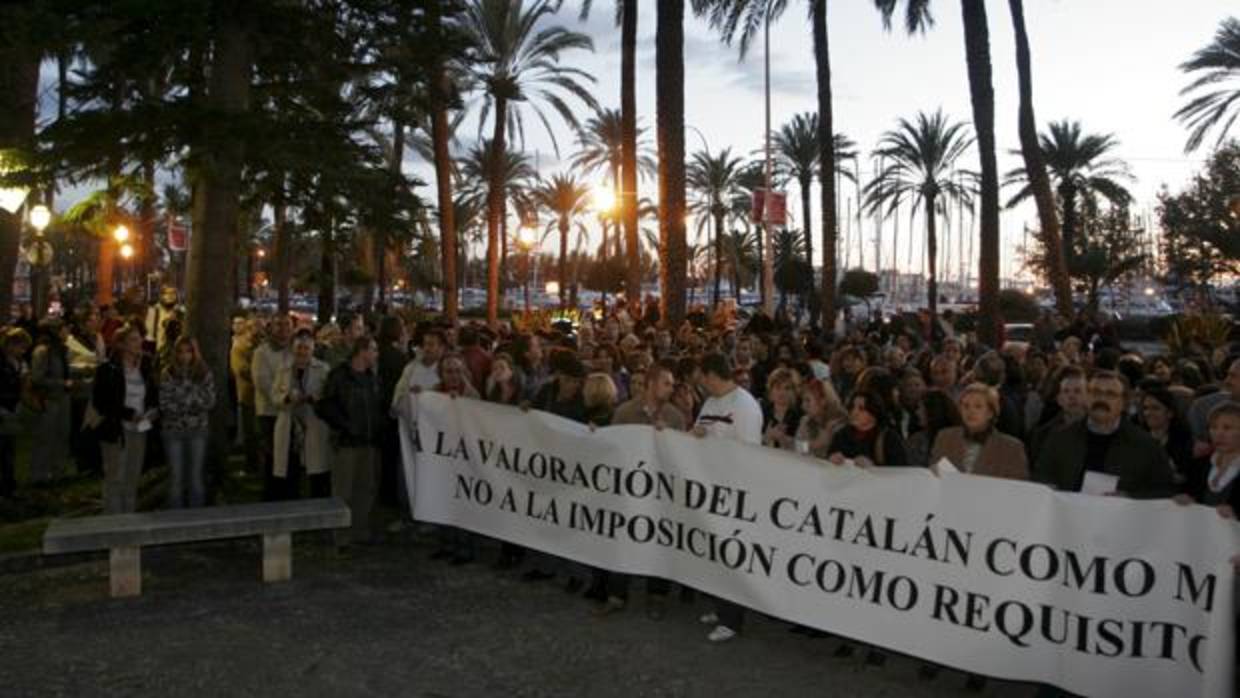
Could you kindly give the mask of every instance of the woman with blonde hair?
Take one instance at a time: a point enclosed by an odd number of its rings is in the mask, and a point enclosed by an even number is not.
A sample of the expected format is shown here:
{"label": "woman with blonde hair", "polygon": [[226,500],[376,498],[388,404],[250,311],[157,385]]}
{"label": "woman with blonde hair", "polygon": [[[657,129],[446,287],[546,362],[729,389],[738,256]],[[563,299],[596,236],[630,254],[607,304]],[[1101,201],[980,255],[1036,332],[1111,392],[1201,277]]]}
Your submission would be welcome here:
{"label": "woman with blonde hair", "polygon": [[618,389],[611,375],[605,372],[597,371],[587,375],[582,389],[583,399],[586,410],[586,422],[594,427],[610,425],[617,402],[618,396]]}
{"label": "woman with blonde hair", "polygon": [[794,449],[795,436],[802,420],[802,412],[798,403],[798,388],[799,376],[793,369],[780,367],[771,372],[766,382],[766,398],[763,402],[764,423],[763,428],[763,445],[788,450]]}
{"label": "woman with blonde hair", "polygon": [[114,352],[112,359],[97,368],[92,391],[92,401],[101,418],[95,432],[101,446],[104,471],[103,496],[104,514],[132,513],[136,510],[138,486],[145,457],[147,436],[159,414],[159,397],[151,362],[143,353],[143,337],[137,325],[129,324],[117,331],[113,338]]}
{"label": "woman with blonde hair", "polygon": [[161,434],[170,471],[169,508],[201,507],[205,502],[204,467],[208,434],[208,417],[216,399],[214,379],[200,353],[196,341],[187,336],[179,336],[171,346],[169,365],[162,372],[159,388],[159,406],[161,418]]}
{"label": "woman with blonde hair", "polygon": [[802,391],[802,403],[804,407],[804,414],[796,432],[796,448],[798,452],[821,458],[828,457],[828,447],[835,430],[846,422],[848,415],[833,387],[828,381],[813,379],[806,382]]}
{"label": "woman with blonde hair", "polygon": [[1010,479],[1027,480],[1029,476],[1026,454],[1022,443],[1013,437],[1000,433],[995,427],[1000,409],[1000,395],[994,387],[980,383],[971,383],[960,392],[959,403],[962,425],[943,429],[936,436],[930,458],[932,464],[944,457],[962,472]]}

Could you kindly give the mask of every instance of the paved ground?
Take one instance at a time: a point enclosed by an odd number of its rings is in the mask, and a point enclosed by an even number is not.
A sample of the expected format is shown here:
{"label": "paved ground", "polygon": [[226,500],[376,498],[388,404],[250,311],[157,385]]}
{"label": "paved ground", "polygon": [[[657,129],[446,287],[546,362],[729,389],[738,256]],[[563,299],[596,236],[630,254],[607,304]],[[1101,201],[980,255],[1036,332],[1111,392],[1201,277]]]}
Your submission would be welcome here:
{"label": "paved ground", "polygon": [[[130,600],[109,600],[104,561],[0,576],[0,692],[6,698],[33,696],[415,696],[429,698],[488,696],[891,696],[968,696],[961,673],[945,671],[935,682],[918,681],[916,661],[894,656],[884,668],[866,667],[861,657],[834,659],[837,640],[812,640],[787,632],[786,624],[757,619],[738,640],[722,645],[708,645],[696,620],[706,603],[681,604],[673,593],[667,618],[656,623],[644,615],[641,595],[625,613],[600,619],[593,614],[594,605],[548,583],[530,585],[480,564],[457,568],[428,560],[426,547],[405,542],[360,549],[349,559],[339,560],[315,540],[297,542],[292,582],[268,586],[260,583],[258,542],[219,543],[144,550],[144,597]],[[983,695],[1032,697],[1031,687],[991,681]]]}

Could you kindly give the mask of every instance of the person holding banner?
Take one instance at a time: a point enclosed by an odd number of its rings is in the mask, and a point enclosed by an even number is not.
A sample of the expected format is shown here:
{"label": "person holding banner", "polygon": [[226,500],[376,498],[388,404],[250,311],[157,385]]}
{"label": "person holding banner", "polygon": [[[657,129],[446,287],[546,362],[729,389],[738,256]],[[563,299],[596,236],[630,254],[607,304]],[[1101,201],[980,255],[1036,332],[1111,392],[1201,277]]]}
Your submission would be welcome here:
{"label": "person holding banner", "polygon": [[962,391],[959,402],[962,425],[945,428],[938,433],[931,452],[930,464],[945,458],[962,472],[1009,479],[1027,480],[1029,476],[1026,457],[1021,442],[1010,436],[996,431],[995,426],[999,412],[1000,397],[995,388],[979,383],[972,383]]}
{"label": "person holding banner", "polygon": [[909,465],[905,446],[897,431],[889,425],[886,401],[874,390],[853,392],[848,399],[848,424],[835,433],[828,448],[829,460],[836,465],[842,465],[850,459],[859,467]]}
{"label": "person holding banner", "polygon": [[[701,361],[702,383],[708,395],[700,410],[693,432],[695,436],[728,439],[759,446],[762,438],[763,412],[757,400],[747,391],[735,384],[730,363],[725,355],[716,353],[705,356]],[[734,638],[740,630],[744,620],[744,607],[717,598],[715,612],[703,615],[700,622],[716,625],[706,638],[712,642],[725,642]]]}
{"label": "person holding banner", "polygon": [[[687,424],[684,414],[670,403],[675,383],[671,369],[665,363],[655,363],[647,369],[644,389],[616,409],[612,419],[612,425],[631,424],[651,425],[657,430],[668,428],[685,432]],[[652,577],[647,579],[647,616],[654,620],[661,620],[666,614],[666,598],[670,585],[666,580]],[[608,614],[620,611],[627,605],[630,576],[621,574],[611,574],[607,586],[608,597],[601,613]]]}

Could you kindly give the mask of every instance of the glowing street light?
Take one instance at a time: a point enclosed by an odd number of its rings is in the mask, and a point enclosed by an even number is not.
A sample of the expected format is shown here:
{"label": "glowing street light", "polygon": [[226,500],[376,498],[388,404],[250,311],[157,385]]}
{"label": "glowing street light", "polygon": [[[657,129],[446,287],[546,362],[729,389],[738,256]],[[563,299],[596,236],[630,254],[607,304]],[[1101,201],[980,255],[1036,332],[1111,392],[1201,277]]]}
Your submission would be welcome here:
{"label": "glowing street light", "polygon": [[559,283],[553,280],[554,281],[548,281],[545,285],[545,291],[546,295],[551,296],[558,296],[560,288]]}
{"label": "glowing street light", "polygon": [[260,247],[257,251],[257,255],[260,259],[265,258],[266,254],[266,253],[265,249],[261,248]]}
{"label": "glowing street light", "polygon": [[43,232],[50,223],[51,217],[51,211],[45,206],[40,204],[33,207],[29,213],[29,220],[30,224],[35,230],[37,235],[42,235]]}
{"label": "glowing street light", "polygon": [[134,249],[129,243],[125,243],[121,245],[119,252],[122,258],[127,260],[133,257],[134,253]]}
{"label": "glowing street light", "polygon": [[[123,245],[127,242],[130,236],[130,230],[124,225],[118,225],[113,232],[114,239],[119,243]],[[132,247],[131,252],[132,254]]]}

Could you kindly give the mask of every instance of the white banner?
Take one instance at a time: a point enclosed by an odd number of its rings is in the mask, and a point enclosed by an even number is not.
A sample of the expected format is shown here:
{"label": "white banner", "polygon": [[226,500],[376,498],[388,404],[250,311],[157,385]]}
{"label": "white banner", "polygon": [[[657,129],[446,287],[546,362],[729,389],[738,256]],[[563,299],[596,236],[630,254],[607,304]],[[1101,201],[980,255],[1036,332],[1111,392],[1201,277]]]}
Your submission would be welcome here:
{"label": "white banner", "polygon": [[[670,579],[764,613],[977,674],[1050,684],[1089,696],[1231,696],[1233,676],[1233,553],[1240,552],[1240,527],[1206,507],[1052,492],[1042,485],[955,474],[938,477],[923,468],[860,469],[834,466],[796,454],[641,426],[616,426],[595,431],[552,415],[423,392],[408,404],[401,431],[415,518],[460,527],[605,569]],[[408,427],[416,409],[417,432]]]}

